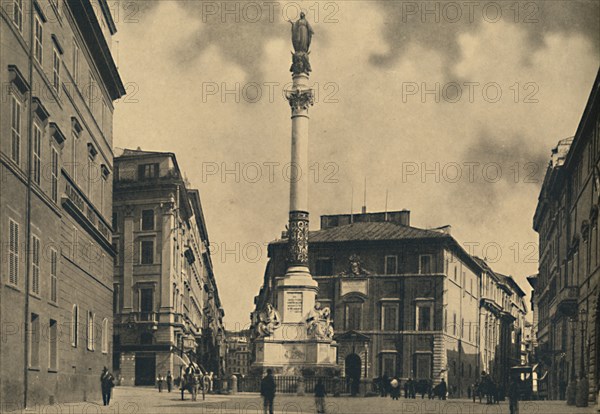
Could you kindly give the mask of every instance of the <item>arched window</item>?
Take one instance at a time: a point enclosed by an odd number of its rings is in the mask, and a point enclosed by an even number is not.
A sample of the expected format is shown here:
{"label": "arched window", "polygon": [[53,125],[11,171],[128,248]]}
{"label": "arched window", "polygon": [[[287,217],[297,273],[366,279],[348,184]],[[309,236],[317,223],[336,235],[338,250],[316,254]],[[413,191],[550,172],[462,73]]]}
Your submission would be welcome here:
{"label": "arched window", "polygon": [[79,312],[78,305],[74,304],[72,308],[71,323],[71,344],[74,348],[78,346],[78,330]]}
{"label": "arched window", "polygon": [[107,352],[108,354],[109,344],[109,339],[108,341],[109,336],[109,332],[108,319],[104,317],[102,324],[102,353],[106,354]]}
{"label": "arched window", "polygon": [[95,341],[94,332],[94,315],[92,311],[88,311],[87,318],[87,349],[91,351],[94,351],[94,345]]}

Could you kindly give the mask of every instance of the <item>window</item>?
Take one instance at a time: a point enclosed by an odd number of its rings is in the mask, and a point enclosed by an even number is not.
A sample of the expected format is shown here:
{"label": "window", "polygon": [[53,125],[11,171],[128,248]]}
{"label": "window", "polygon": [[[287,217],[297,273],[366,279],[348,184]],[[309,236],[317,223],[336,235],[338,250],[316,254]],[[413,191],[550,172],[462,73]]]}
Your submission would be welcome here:
{"label": "window", "polygon": [[347,303],[346,306],[345,320],[346,330],[361,330],[361,323],[362,303],[358,302],[354,302],[352,303]]}
{"label": "window", "polygon": [[105,204],[105,198],[106,184],[107,178],[104,176],[102,176],[101,179],[100,198],[100,211],[103,212],[104,212]]}
{"label": "window", "polygon": [[60,76],[61,58],[59,53],[56,48],[53,48],[53,86],[58,93],[60,86]]}
{"label": "window", "polygon": [[19,263],[19,224],[10,219],[9,224],[9,282],[14,285],[18,285]]}
{"label": "window", "polygon": [[87,339],[87,349],[90,351],[94,351],[95,347],[94,323],[94,314],[92,311],[88,311],[87,316],[87,327],[86,331]]}
{"label": "window", "polygon": [[75,82],[76,83],[78,83],[79,79],[79,58],[80,50],[77,44],[77,42],[74,37],[73,42],[73,49],[72,70],[72,75]]}
{"label": "window", "polygon": [[40,17],[36,13],[34,20],[34,54],[35,58],[41,66],[43,63],[43,28],[42,23]]}
{"label": "window", "polygon": [[23,0],[13,0],[13,23],[16,25],[20,32],[22,32],[23,16]]}
{"label": "window", "polygon": [[317,258],[316,265],[316,275],[332,275],[333,273],[333,262],[331,258]]}
{"label": "window", "polygon": [[108,319],[104,317],[102,324],[102,337],[101,350],[104,354],[108,353],[109,344],[108,337],[109,333],[108,329]]}
{"label": "window", "polygon": [[95,165],[93,157],[89,156],[88,158],[87,173],[87,181],[87,194],[89,199],[93,202],[93,184],[95,168]]}
{"label": "window", "polygon": [[32,173],[34,182],[38,185],[40,185],[41,179],[41,150],[42,132],[39,126],[34,123],[33,146],[33,169]]}
{"label": "window", "polygon": [[113,314],[117,314],[119,312],[120,298],[120,286],[118,285],[114,285],[113,294]]}
{"label": "window", "polygon": [[427,379],[431,379],[432,363],[432,358],[430,354],[416,354],[416,375],[418,380]]}
{"label": "window", "polygon": [[50,276],[51,280],[50,295],[50,301],[57,303],[57,293],[58,289],[57,284],[57,275],[58,255],[56,249],[50,249],[50,257],[51,261],[50,266]]}
{"label": "window", "polygon": [[20,165],[21,133],[21,103],[13,94],[11,97],[11,153],[11,159],[18,165]]}
{"label": "window", "polygon": [[142,241],[141,244],[141,264],[153,264],[154,260],[154,242],[150,240],[146,240],[148,241]]}
{"label": "window", "polygon": [[397,274],[397,256],[385,256],[385,266],[384,273],[388,275],[395,274]]}
{"label": "window", "polygon": [[382,304],[382,312],[381,329],[385,331],[394,331],[398,330],[398,312],[399,306],[395,303],[388,304]]}
{"label": "window", "polygon": [[417,323],[416,330],[421,331],[429,331],[433,329],[433,324],[432,303],[418,303],[416,309],[416,313]]}
{"label": "window", "polygon": [[152,164],[142,164],[138,166],[138,172],[140,181],[141,180],[145,180],[149,179],[156,178],[158,177],[159,169],[159,165],[158,163],[154,163]]}
{"label": "window", "polygon": [[154,230],[155,223],[154,214],[154,210],[143,210],[142,212],[142,216],[141,229],[144,230]]}
{"label": "window", "polygon": [[71,344],[74,348],[78,346],[79,316],[79,310],[78,305],[74,304],[72,308],[71,321]]}
{"label": "window", "polygon": [[38,237],[32,235],[32,279],[31,290],[33,294],[40,295],[40,241]]}
{"label": "window", "polygon": [[119,229],[118,224],[118,212],[114,211],[113,210],[112,221],[112,225],[114,232],[118,232]]}
{"label": "window", "polygon": [[431,259],[432,259],[431,255],[420,255],[419,258],[419,273],[422,274],[426,274],[431,273]]}
{"label": "window", "polygon": [[51,147],[51,197],[54,202],[58,202],[58,182],[59,158],[58,151],[53,147]]}
{"label": "window", "polygon": [[78,148],[79,132],[73,127],[71,135],[72,139],[71,150],[71,161],[72,165],[71,172],[71,177],[75,183],[77,180],[77,154]]}
{"label": "window", "polygon": [[140,311],[144,313],[149,313],[153,311],[153,289],[149,288],[142,288],[144,289],[140,289]]}
{"label": "window", "polygon": [[94,78],[91,72],[89,74],[88,96],[88,104],[89,108],[93,115],[94,110],[93,105],[95,101],[95,90],[96,90]]}
{"label": "window", "polygon": [[453,335],[456,335],[456,329],[457,325],[456,320],[457,316],[456,318],[456,314],[454,311],[453,316]]}
{"label": "window", "polygon": [[382,364],[382,371],[381,369],[382,374],[384,374],[388,376],[395,376],[396,374],[396,355],[392,354],[382,354],[381,358]]}
{"label": "window", "polygon": [[39,368],[39,360],[40,332],[40,328],[39,315],[32,313],[30,319],[29,341],[29,367],[34,368]]}
{"label": "window", "polygon": [[49,324],[49,334],[48,332],[49,339],[49,359],[48,368],[51,370],[56,371],[58,367],[58,325],[56,320],[50,319]]}

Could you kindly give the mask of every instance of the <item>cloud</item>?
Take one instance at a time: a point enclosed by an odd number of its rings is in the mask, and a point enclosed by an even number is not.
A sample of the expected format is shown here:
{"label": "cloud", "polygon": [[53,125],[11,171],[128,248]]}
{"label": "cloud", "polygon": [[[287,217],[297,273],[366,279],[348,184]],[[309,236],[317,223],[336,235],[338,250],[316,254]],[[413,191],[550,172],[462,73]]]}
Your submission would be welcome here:
{"label": "cloud", "polygon": [[[322,2],[311,55],[312,75],[320,99],[310,111],[310,204],[312,229],[318,228],[319,214],[348,213],[353,190],[355,212],[362,203],[364,177],[368,177],[368,211],[384,210],[388,191],[388,210],[410,208],[413,224],[422,227],[452,224],[455,237],[461,242],[498,243],[505,253],[493,268],[516,276],[522,287],[526,275],[536,272],[537,264],[524,261],[524,246],[537,240],[530,224],[549,151],[559,139],[574,134],[599,64],[597,25],[582,10],[593,16],[598,7],[593,3],[576,3],[573,8],[541,5],[539,24],[479,21],[463,26],[402,24],[399,4],[364,2],[338,2],[335,23],[325,23]],[[282,172],[290,156],[290,109],[281,92],[290,79],[290,53],[289,24],[279,15],[277,22],[205,23],[200,2],[169,2],[142,3],[139,13],[140,24],[119,24],[120,70],[125,81],[136,83],[136,103],[118,102],[115,115],[115,146],[175,152],[192,185],[200,189],[207,224],[213,247],[215,271],[228,323],[245,323],[262,280],[268,256],[264,244],[279,236],[287,221],[289,183]],[[504,175],[497,181],[486,179],[479,168],[476,181],[469,181],[465,162],[498,163]],[[452,81],[462,86],[462,98],[454,103],[440,92]],[[486,84],[494,82],[501,88],[502,98],[494,103],[482,91]],[[465,177],[455,183],[448,179],[449,166],[459,164]],[[262,96],[255,102],[245,98],[251,84],[259,85]],[[532,175],[538,182],[525,182],[527,163],[540,166]],[[465,82],[479,83],[471,103]],[[405,93],[409,84],[420,89],[413,96]],[[516,242],[520,254],[517,261],[511,254]],[[415,175],[407,175],[406,167],[418,167]],[[218,169],[214,175],[207,175],[207,167]],[[510,168],[518,165],[519,180]],[[538,102],[523,102],[527,96]],[[258,167],[261,177],[254,183]],[[267,83],[273,88],[273,100]]]}

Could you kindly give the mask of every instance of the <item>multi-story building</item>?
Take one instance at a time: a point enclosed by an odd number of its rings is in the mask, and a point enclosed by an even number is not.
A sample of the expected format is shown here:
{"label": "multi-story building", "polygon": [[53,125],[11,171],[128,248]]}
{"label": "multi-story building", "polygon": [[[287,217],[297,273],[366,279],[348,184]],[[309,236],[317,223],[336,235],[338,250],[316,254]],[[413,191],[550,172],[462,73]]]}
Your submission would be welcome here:
{"label": "multi-story building", "polygon": [[241,331],[226,331],[226,353],[227,357],[226,362],[227,372],[228,376],[234,375],[241,376],[246,376],[250,373],[251,355],[249,343],[251,334],[249,330],[243,330]]}
{"label": "multi-story building", "polygon": [[191,189],[181,173],[174,153],[151,152],[139,150],[124,150],[123,154],[115,158],[113,224],[115,232],[113,239],[114,249],[117,253],[114,265],[114,317],[115,345],[113,367],[124,385],[154,385],[157,375],[165,375],[169,370],[176,377],[180,375],[180,368],[192,361],[200,364],[204,369],[220,375],[222,364],[222,345],[224,334],[222,319],[224,315],[220,302],[209,251],[209,240],[198,190]]}
{"label": "multi-story building", "polygon": [[586,376],[589,381],[589,399],[595,399],[600,373],[599,359],[600,355],[598,317],[600,292],[597,287],[600,274],[600,250],[598,226],[600,195],[600,128],[599,111],[600,71],[596,78],[583,114],[574,137],[561,140],[553,150],[551,160],[547,169],[533,221],[533,229],[539,233],[539,270],[535,296],[539,319],[537,337],[539,359],[549,374],[545,378],[546,384],[550,398],[563,397],[566,384],[574,377]]}
{"label": "multi-story building", "polygon": [[110,366],[112,348],[112,263],[114,254],[111,237],[113,151],[112,146],[113,102],[126,93],[111,54],[111,36],[117,31],[107,3],[103,0],[38,1],[20,0],[3,3],[0,9],[0,83],[3,89],[0,104],[0,317],[3,334],[0,346],[0,399],[3,411],[41,404],[100,399],[98,379],[103,366]]}
{"label": "multi-story building", "polygon": [[[338,345],[338,363],[342,368],[342,375],[375,378],[385,374],[398,376],[405,379],[432,380],[434,384],[445,378],[453,394],[466,395],[468,386],[478,379],[482,366],[480,355],[481,318],[480,311],[482,262],[470,256],[450,234],[449,226],[431,230],[420,229],[410,226],[410,213],[404,210],[395,212],[321,216],[321,229],[309,233],[309,264],[311,273],[320,286],[317,299],[321,306],[330,308]],[[285,247],[286,237],[269,244],[269,261],[261,291],[256,299],[256,311],[260,311],[268,303],[277,303],[276,292],[273,288],[275,278],[285,275]],[[494,336],[491,346],[495,352],[499,337]]]}

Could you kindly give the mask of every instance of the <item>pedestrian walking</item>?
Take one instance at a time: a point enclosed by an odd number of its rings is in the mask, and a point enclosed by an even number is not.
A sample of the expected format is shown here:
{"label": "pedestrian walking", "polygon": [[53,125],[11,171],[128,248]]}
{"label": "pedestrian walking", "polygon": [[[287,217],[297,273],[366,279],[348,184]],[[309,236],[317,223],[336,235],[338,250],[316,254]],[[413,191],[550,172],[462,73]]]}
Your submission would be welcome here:
{"label": "pedestrian walking", "polygon": [[162,375],[159,375],[157,378],[157,383],[159,392],[162,392],[163,385],[164,379]]}
{"label": "pedestrian walking", "polygon": [[104,406],[108,406],[110,402],[111,393],[114,386],[114,378],[112,374],[108,371],[107,367],[104,367],[100,378],[103,403]]}
{"label": "pedestrian walking", "polygon": [[167,388],[168,392],[170,393],[172,389],[173,381],[173,377],[170,371],[168,371],[167,374],[166,378]]}
{"label": "pedestrian walking", "polygon": [[267,373],[265,377],[261,381],[260,393],[263,398],[264,414],[273,414],[273,407],[276,389],[275,381],[271,369],[267,369]]}
{"label": "pedestrian walking", "polygon": [[324,383],[323,385],[322,379],[318,379],[317,383],[315,386],[314,390],[316,410],[317,414],[325,414],[325,401],[326,391]]}
{"label": "pedestrian walking", "polygon": [[519,401],[520,379],[517,377],[513,377],[509,386],[508,392],[509,402],[509,406],[510,414],[519,414]]}
{"label": "pedestrian walking", "polygon": [[387,397],[388,393],[389,385],[389,378],[385,372],[381,379],[381,392],[380,396],[383,397]]}
{"label": "pedestrian walking", "polygon": [[405,382],[404,387],[404,396],[405,398],[409,398],[409,385],[410,379],[409,379]]}
{"label": "pedestrian walking", "polygon": [[439,393],[440,399],[445,400],[446,400],[447,389],[447,385],[444,378],[442,378],[438,389],[439,389]]}
{"label": "pedestrian walking", "polygon": [[390,382],[390,395],[393,400],[398,400],[400,395],[400,381],[399,379],[396,375]]}

